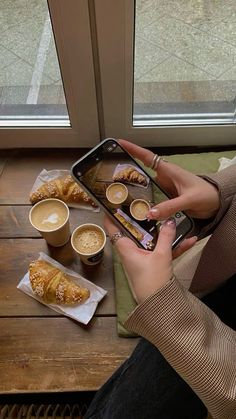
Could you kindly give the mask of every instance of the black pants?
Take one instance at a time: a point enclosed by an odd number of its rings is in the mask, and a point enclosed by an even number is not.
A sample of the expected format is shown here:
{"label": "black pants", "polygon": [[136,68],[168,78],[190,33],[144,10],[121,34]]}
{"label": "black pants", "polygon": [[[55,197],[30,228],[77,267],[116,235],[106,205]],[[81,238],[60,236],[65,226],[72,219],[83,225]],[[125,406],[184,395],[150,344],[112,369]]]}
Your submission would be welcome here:
{"label": "black pants", "polygon": [[[84,418],[85,419],[200,419],[205,418],[207,414],[207,410],[201,401],[192,390],[185,382],[173,369],[154,345],[142,338],[130,357],[111,377],[101,388],[96,394]],[[225,286],[209,295],[201,300],[207,305],[219,316],[224,323],[234,329],[236,328],[236,307],[235,303],[236,287],[236,275],[229,280]]]}

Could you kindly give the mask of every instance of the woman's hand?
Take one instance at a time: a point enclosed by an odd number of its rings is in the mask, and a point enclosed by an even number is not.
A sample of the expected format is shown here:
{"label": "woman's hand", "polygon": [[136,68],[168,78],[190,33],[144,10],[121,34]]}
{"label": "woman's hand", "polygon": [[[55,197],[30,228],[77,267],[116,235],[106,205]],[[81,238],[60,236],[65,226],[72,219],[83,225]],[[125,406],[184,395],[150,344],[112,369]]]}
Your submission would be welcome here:
{"label": "woman's hand", "polygon": [[[197,218],[206,219],[215,216],[219,208],[219,193],[217,189],[214,185],[174,164],[161,160],[158,165],[157,172],[157,182],[162,188],[172,199],[160,203],[151,209],[148,215],[151,219],[163,220],[173,215],[179,211],[184,211],[190,216]],[[146,166],[150,166],[153,160],[154,155],[151,151],[138,146],[125,140],[119,140],[120,144],[134,157],[142,161]]]}
{"label": "woman's hand", "polygon": [[[172,251],[172,244],[175,238],[176,229],[175,225],[175,221],[173,218],[166,221],[161,229],[155,249],[151,252],[140,248],[130,239],[127,237],[122,237],[118,239],[115,245],[120,257],[122,265],[126,274],[134,297],[138,303],[143,302],[146,298],[154,293],[167,283],[173,277],[172,264],[173,257],[179,256],[195,244],[197,237],[188,238]],[[104,226],[111,238],[118,230],[117,226],[113,223],[109,217],[105,216]]]}

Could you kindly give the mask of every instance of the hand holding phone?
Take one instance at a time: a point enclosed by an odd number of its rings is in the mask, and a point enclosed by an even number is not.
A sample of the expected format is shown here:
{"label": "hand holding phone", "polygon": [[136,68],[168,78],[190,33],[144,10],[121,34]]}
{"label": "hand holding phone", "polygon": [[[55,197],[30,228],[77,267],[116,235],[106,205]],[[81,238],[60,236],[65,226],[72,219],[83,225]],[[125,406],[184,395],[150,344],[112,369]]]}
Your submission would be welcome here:
{"label": "hand holding phone", "polygon": [[[153,214],[153,218],[161,220],[166,219],[178,211],[186,211],[189,216],[200,219],[207,219],[215,216],[219,208],[220,204],[219,192],[215,185],[173,163],[162,161],[160,161],[157,171],[158,184],[168,195],[172,199],[158,203],[157,208],[153,207],[151,213]],[[130,154],[144,163],[146,166],[150,166],[150,164],[153,159],[153,153],[149,150],[125,140],[119,140],[120,145]]]}
{"label": "hand holding phone", "polygon": [[[150,176],[140,164],[114,139],[106,139],[74,164],[72,168],[72,173],[74,177],[82,186],[102,207],[109,215],[113,217],[114,222],[131,238],[141,247],[147,250],[154,250],[162,223],[163,222],[147,218],[148,211],[159,203],[168,200],[167,196],[160,187]],[[190,232],[193,226],[192,220],[185,214],[178,211],[174,215],[176,222],[176,237],[173,244],[175,246]]]}

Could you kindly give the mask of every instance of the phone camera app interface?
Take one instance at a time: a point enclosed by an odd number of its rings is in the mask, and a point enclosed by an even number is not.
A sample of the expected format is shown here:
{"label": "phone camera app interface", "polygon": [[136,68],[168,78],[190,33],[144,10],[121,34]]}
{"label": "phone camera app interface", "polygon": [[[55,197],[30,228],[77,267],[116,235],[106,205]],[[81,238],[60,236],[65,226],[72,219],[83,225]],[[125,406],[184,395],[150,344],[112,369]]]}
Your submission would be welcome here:
{"label": "phone camera app interface", "polygon": [[[88,165],[80,179],[82,182],[97,198],[116,218],[135,239],[140,242],[145,249],[151,250],[155,247],[162,222],[148,219],[147,214],[150,208],[162,201],[168,199],[136,162],[125,153],[117,143],[110,141],[103,145],[95,159],[90,160]],[[181,212],[176,217],[176,224],[181,223],[185,217]]]}

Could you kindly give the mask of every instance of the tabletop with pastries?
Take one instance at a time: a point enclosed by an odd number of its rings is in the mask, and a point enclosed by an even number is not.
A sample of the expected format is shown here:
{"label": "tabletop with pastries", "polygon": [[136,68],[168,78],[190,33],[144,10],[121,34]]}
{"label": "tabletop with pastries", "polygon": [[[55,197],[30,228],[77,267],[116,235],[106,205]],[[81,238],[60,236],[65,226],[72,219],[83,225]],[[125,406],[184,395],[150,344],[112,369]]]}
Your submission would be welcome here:
{"label": "tabletop with pastries", "polygon": [[[0,179],[0,250],[1,257],[0,277],[0,394],[12,394],[36,392],[93,391],[99,388],[119,365],[127,358],[136,344],[138,339],[126,339],[118,337],[116,323],[115,292],[114,288],[112,252],[109,240],[106,245],[103,260],[98,266],[87,266],[82,264],[74,252],[69,242],[64,246],[56,248],[49,246],[36,230],[29,223],[29,213],[31,206],[29,196],[33,183],[42,169],[68,169],[87,150],[39,149],[22,150],[3,150],[0,155],[1,162]],[[61,315],[26,295],[17,289],[17,285],[28,270],[30,262],[38,258],[39,252],[44,252],[64,266],[77,272],[92,282],[108,291],[107,295],[99,304],[94,316],[87,326],[81,324]],[[103,226],[103,213],[71,208],[70,213],[70,221],[71,231],[84,222],[91,222]]]}

